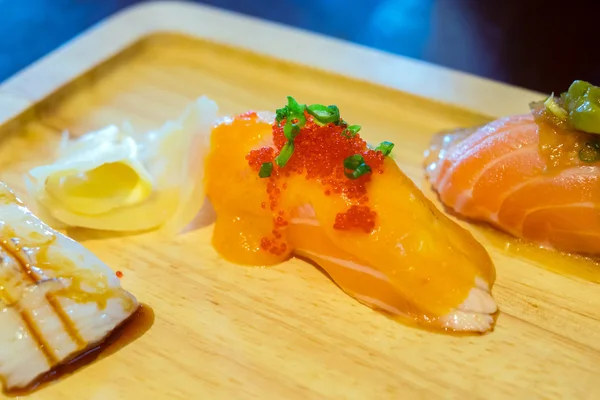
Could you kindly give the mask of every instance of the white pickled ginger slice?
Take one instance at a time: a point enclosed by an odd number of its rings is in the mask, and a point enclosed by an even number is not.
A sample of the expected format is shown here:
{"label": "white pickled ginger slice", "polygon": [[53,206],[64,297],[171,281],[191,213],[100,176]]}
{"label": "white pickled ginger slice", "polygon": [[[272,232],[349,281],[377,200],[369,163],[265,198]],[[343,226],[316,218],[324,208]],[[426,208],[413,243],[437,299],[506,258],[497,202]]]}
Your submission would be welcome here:
{"label": "white pickled ginger slice", "polygon": [[175,234],[185,227],[202,207],[204,199],[202,161],[209,147],[210,133],[218,111],[216,103],[204,96],[187,107],[177,120],[168,122],[157,130],[140,135],[136,134],[127,123],[120,127],[112,125],[98,131],[88,133],[74,140],[66,138],[60,148],[58,158],[51,164],[37,167],[29,171],[26,178],[28,189],[35,199],[41,212],[62,225],[112,231],[140,231],[159,228],[170,234]]}
{"label": "white pickled ginger slice", "polygon": [[30,175],[39,182],[45,182],[45,190],[48,196],[54,199],[72,212],[77,214],[98,215],[106,213],[123,206],[139,204],[149,197],[154,186],[152,177],[137,158],[137,146],[134,140],[114,125],[98,131],[89,133],[77,141],[73,142],[73,146],[66,145],[59,160],[53,164],[36,168],[30,171]]}

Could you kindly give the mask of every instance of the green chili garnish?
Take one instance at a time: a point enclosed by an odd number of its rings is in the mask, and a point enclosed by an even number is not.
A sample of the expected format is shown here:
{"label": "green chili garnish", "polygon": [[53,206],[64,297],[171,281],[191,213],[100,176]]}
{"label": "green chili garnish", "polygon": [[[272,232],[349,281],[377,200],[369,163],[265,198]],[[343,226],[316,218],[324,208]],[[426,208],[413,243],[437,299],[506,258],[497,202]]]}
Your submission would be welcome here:
{"label": "green chili garnish", "polygon": [[555,99],[553,92],[546,100],[544,104],[547,110],[548,110],[556,117],[561,120],[566,120],[568,116],[568,115],[567,111],[560,106]]}
{"label": "green chili garnish", "polygon": [[572,128],[585,132],[595,134],[600,134],[600,88],[584,81],[577,80],[572,83],[567,92],[560,96],[564,104],[564,108],[568,115],[567,121]]}
{"label": "green chili garnish", "polygon": [[346,137],[347,138],[351,138],[355,136],[361,130],[361,126],[359,125],[353,125],[348,127],[342,131],[342,135]]}
{"label": "green chili garnish", "polygon": [[262,164],[260,169],[259,172],[259,177],[262,178],[266,178],[271,176],[272,171],[273,167],[273,163],[271,162],[266,162]]}
{"label": "green chili garnish", "polygon": [[371,172],[371,168],[366,164],[364,159],[362,155],[358,154],[353,155],[348,157],[343,161],[345,175],[350,179],[356,179],[365,174]]}
{"label": "green chili garnish", "polygon": [[382,141],[375,149],[376,151],[380,151],[382,152],[384,156],[389,156],[389,155],[394,147],[394,144],[388,141]]}
{"label": "green chili garnish", "polygon": [[294,142],[292,141],[288,141],[282,148],[279,154],[275,159],[275,161],[280,168],[284,167],[292,156],[294,149]]}

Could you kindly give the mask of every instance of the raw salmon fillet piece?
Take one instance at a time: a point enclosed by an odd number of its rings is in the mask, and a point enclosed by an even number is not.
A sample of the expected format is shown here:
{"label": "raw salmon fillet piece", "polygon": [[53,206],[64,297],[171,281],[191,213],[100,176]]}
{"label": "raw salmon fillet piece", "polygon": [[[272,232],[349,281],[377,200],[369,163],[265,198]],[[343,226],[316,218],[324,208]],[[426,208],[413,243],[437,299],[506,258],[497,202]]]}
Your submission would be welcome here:
{"label": "raw salmon fillet piece", "polygon": [[458,214],[469,219],[487,222],[506,232],[542,246],[569,252],[596,255],[600,254],[600,165],[593,163],[574,162],[559,168],[551,167],[540,149],[540,125],[531,113],[503,118],[476,129],[456,131],[436,136],[426,157],[426,175],[444,204]]}

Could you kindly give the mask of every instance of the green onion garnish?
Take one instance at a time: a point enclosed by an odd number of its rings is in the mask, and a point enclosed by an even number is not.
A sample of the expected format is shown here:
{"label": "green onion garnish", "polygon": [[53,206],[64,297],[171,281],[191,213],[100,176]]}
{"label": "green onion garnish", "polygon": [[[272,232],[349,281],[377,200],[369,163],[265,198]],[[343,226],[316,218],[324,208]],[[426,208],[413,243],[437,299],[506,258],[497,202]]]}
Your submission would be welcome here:
{"label": "green onion garnish", "polygon": [[567,111],[560,106],[556,101],[554,97],[554,93],[553,93],[545,100],[544,104],[547,110],[548,110],[556,117],[561,120],[566,120],[568,116],[568,115]]}
{"label": "green onion garnish", "polygon": [[336,125],[339,124],[340,120],[340,112],[338,107],[336,106],[338,105],[329,105],[328,108],[334,112],[334,114],[338,116],[338,118],[333,122],[336,122]]}
{"label": "green onion garnish", "polygon": [[345,175],[350,179],[356,179],[365,174],[372,172],[370,167],[366,164],[364,159],[362,155],[358,154],[353,155],[348,157],[343,161]]}
{"label": "green onion garnish", "polygon": [[337,106],[333,105],[329,106],[325,106],[320,104],[314,104],[307,107],[307,112],[314,117],[315,121],[316,121],[324,125],[330,123],[334,122],[338,122],[340,118],[339,110]]}
{"label": "green onion garnish", "polygon": [[276,110],[276,120],[279,124],[283,119],[287,119],[283,129],[284,134],[288,141],[284,146],[275,160],[275,161],[279,167],[284,167],[292,156],[294,149],[294,140],[306,123],[306,118],[304,113],[307,108],[305,104],[299,104],[292,96],[287,96],[288,103],[285,107]]}
{"label": "green onion garnish", "polygon": [[260,169],[259,172],[259,177],[262,178],[266,178],[271,176],[272,171],[273,167],[273,163],[271,162],[266,162],[262,164]]}
{"label": "green onion garnish", "polygon": [[353,125],[348,127],[342,131],[342,135],[346,137],[347,138],[351,138],[355,136],[361,130],[361,126],[359,125]]}
{"label": "green onion garnish", "polygon": [[275,161],[280,168],[284,167],[292,156],[294,149],[294,142],[292,141],[288,141],[282,148],[279,154],[275,159]]}
{"label": "green onion garnish", "polygon": [[394,146],[394,144],[388,141],[382,141],[375,149],[376,151],[380,151],[382,152],[384,156],[389,156]]}
{"label": "green onion garnish", "polygon": [[581,161],[591,163],[595,162],[600,160],[600,144],[596,142],[591,142],[593,143],[588,142],[579,152],[579,157]]}
{"label": "green onion garnish", "polygon": [[301,127],[305,124],[306,120],[304,114],[304,110],[306,109],[306,105],[300,104],[291,96],[287,96],[288,104],[282,108],[276,110],[276,122],[279,123],[284,119],[288,122],[297,119],[296,123]]}
{"label": "green onion garnish", "polygon": [[288,112],[288,119],[287,117],[288,124],[292,120],[296,119],[299,121],[295,122],[302,128],[306,122],[304,112],[306,108],[306,105],[300,104],[292,97],[288,95],[288,103],[287,107],[289,111]]}
{"label": "green onion garnish", "polygon": [[283,119],[287,118],[287,116],[289,112],[288,106],[283,106],[285,107],[276,110],[276,122],[279,124]]}
{"label": "green onion garnish", "polygon": [[301,129],[299,125],[291,123],[289,119],[288,121],[285,125],[283,131],[285,136],[288,140],[289,141],[293,141],[298,134],[299,134]]}

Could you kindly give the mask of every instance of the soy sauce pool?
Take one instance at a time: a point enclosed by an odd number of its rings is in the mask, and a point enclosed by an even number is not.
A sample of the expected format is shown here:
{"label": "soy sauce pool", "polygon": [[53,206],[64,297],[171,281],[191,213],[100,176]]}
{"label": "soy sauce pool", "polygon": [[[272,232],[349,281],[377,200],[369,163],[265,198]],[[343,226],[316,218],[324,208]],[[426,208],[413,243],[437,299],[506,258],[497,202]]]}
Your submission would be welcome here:
{"label": "soy sauce pool", "polygon": [[30,385],[24,388],[16,388],[9,391],[4,390],[4,395],[11,397],[15,397],[28,395],[56,382],[62,380],[93,363],[101,360],[113,354],[128,345],[142,336],[152,327],[155,317],[152,308],[145,304],[141,304],[131,317],[114,330],[103,342],[93,347],[78,355],[69,361],[57,366],[50,371],[40,376]]}

